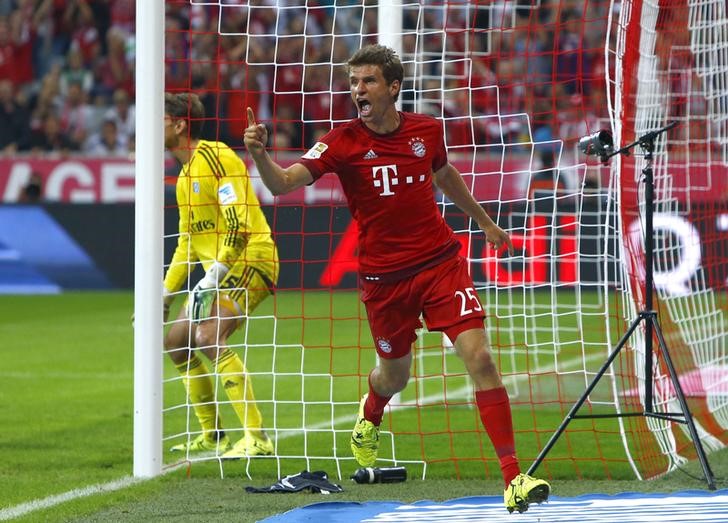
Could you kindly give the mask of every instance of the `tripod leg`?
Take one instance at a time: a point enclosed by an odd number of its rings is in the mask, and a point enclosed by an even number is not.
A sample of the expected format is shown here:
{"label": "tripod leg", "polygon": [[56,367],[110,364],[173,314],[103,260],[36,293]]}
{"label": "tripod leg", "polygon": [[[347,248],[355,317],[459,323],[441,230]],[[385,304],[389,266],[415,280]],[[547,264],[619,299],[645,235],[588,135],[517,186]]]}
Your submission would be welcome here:
{"label": "tripod leg", "polygon": [[680,404],[688,429],[696,449],[697,456],[702,468],[709,490],[716,490],[714,476],[706,457],[703,446],[696,429],[693,418],[690,411],[670,355],[665,342],[662,331],[657,321],[656,316],[652,315],[648,320],[652,323],[656,335],[675,390],[676,395]]}
{"label": "tripod leg", "polygon": [[540,464],[578,411],[596,386],[598,382],[617,356],[639,324],[646,317],[640,316],[633,320],[630,326],[594,377],[587,388],[576,403],[572,407],[556,431],[551,437],[529,468],[527,474],[531,475]]}

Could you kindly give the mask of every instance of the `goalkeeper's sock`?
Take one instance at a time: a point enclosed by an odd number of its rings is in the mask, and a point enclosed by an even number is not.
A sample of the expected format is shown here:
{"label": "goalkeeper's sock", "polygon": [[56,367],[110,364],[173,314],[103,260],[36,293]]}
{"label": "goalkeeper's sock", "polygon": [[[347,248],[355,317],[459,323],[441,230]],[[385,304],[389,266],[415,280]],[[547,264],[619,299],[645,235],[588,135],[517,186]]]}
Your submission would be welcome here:
{"label": "goalkeeper's sock", "polygon": [[364,411],[364,418],[377,426],[379,426],[383,417],[384,409],[390,400],[392,396],[380,396],[374,389],[371,382],[371,373],[368,379],[369,386],[369,390],[363,411]]}
{"label": "goalkeeper's sock", "polygon": [[476,404],[479,410],[481,420],[490,438],[499,459],[501,469],[506,486],[521,472],[515,452],[514,436],[510,403],[505,386],[493,389],[485,390],[477,390],[475,394]]}
{"label": "goalkeeper's sock", "polygon": [[252,386],[252,382],[242,361],[236,353],[230,349],[224,349],[216,361],[216,371],[222,380],[225,391],[232,404],[232,406],[239,418],[243,427],[247,430],[254,430],[262,428],[262,416],[256,404]]}
{"label": "goalkeeper's sock", "polygon": [[204,433],[208,436],[217,436],[217,431],[221,430],[222,426],[218,417],[213,384],[208,367],[194,354],[189,361],[176,366],[181,376],[197,418]]}

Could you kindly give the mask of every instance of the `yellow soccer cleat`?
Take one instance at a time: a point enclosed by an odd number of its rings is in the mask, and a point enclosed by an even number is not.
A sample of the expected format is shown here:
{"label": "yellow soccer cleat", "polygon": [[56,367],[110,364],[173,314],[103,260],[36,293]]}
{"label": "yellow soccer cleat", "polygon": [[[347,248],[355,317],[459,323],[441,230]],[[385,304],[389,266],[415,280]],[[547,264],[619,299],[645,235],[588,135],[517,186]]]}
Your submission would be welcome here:
{"label": "yellow soccer cleat", "polygon": [[274,451],[273,441],[264,432],[260,431],[255,435],[251,432],[247,432],[245,436],[236,442],[231,449],[222,456],[223,459],[240,459],[248,457],[263,456],[273,455]]}
{"label": "yellow soccer cleat", "polygon": [[351,435],[351,448],[353,455],[360,466],[365,467],[373,466],[377,458],[379,443],[379,436],[380,428],[364,418],[364,406],[367,396],[365,394],[360,403],[357,420]]}
{"label": "yellow soccer cleat", "polygon": [[227,435],[223,433],[217,436],[213,435],[200,434],[192,440],[172,446],[170,449],[171,452],[187,452],[191,453],[214,452],[217,454],[225,453],[230,447],[230,441]]}
{"label": "yellow soccer cleat", "polygon": [[531,503],[535,503],[539,504],[547,500],[550,493],[550,486],[545,480],[534,478],[526,474],[522,473],[513,479],[504,491],[504,500],[505,506],[509,513],[516,511],[520,513],[527,511]]}

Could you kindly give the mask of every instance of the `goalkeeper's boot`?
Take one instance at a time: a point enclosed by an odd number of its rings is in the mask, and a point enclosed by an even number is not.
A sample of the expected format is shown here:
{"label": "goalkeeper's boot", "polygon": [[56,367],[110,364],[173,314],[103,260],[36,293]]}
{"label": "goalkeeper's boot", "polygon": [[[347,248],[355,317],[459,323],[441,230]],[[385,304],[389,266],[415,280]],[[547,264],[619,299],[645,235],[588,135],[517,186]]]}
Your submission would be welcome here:
{"label": "goalkeeper's boot", "polygon": [[516,511],[522,513],[526,511],[531,503],[535,503],[539,504],[547,500],[550,493],[550,486],[545,480],[534,478],[526,474],[521,473],[512,480],[506,488],[504,492],[504,500],[505,506],[509,513]]}
{"label": "goalkeeper's boot", "polygon": [[360,403],[357,420],[351,435],[351,448],[353,455],[360,466],[365,467],[373,466],[377,458],[379,443],[379,435],[380,431],[379,427],[372,422],[364,418],[364,407],[367,397],[365,394]]}
{"label": "goalkeeper's boot", "polygon": [[170,449],[171,452],[187,452],[191,453],[214,452],[217,454],[221,454],[227,451],[230,447],[230,441],[227,435],[223,432],[216,432],[218,433],[201,434],[192,440],[172,446]]}
{"label": "goalkeeper's boot", "polygon": [[237,441],[229,451],[223,454],[222,458],[227,459],[239,459],[248,457],[265,456],[273,455],[274,451],[274,447],[272,441],[265,432],[261,430],[255,431],[247,431],[244,437]]}

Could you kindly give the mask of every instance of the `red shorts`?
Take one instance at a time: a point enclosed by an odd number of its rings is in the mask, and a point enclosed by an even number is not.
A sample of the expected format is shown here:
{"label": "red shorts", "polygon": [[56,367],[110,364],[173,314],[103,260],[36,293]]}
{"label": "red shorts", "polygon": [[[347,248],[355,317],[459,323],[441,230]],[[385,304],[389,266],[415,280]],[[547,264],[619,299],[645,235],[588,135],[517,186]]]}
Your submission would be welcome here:
{"label": "red shorts", "polygon": [[453,342],[462,331],[483,327],[484,312],[469,274],[466,260],[460,256],[455,256],[438,265],[401,280],[391,283],[379,283],[361,280],[361,298],[366,308],[369,324],[377,352],[381,358],[401,358],[410,352],[412,343],[416,340],[416,329],[423,327],[419,319],[422,314],[430,331],[443,331]]}

